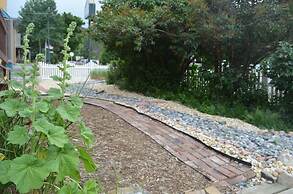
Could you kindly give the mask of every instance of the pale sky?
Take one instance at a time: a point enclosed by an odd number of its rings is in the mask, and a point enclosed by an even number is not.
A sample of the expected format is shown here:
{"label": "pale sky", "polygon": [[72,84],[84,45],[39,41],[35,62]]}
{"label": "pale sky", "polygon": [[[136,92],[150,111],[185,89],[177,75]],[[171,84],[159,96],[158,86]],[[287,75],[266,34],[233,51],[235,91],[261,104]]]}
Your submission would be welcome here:
{"label": "pale sky", "polygon": [[[55,0],[57,5],[57,8],[60,13],[66,12],[70,12],[74,15],[78,16],[84,19],[84,12],[85,4],[86,0]],[[7,0],[8,6],[7,10],[8,14],[12,17],[18,17],[18,13],[21,8],[22,7],[23,7],[26,1],[27,0]],[[98,5],[99,0],[95,0],[97,3]]]}

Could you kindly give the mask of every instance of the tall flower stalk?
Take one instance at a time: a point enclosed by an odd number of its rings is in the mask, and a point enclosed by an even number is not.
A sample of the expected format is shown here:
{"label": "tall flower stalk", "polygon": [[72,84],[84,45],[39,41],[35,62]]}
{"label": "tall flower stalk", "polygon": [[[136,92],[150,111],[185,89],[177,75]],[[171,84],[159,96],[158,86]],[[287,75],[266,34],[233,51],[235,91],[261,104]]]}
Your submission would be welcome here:
{"label": "tall flower stalk", "polygon": [[[21,193],[78,193],[82,194],[95,193],[99,193],[98,186],[94,181],[87,181],[83,186],[79,183],[80,179],[80,163],[83,162],[86,172],[95,172],[96,166],[88,151],[94,141],[94,136],[90,129],[86,127],[82,119],[80,111],[82,106],[82,100],[75,96],[65,98],[64,96],[70,76],[68,72],[69,66],[67,62],[69,58],[69,54],[70,48],[68,44],[75,28],[77,24],[71,23],[68,29],[68,33],[64,41],[63,59],[62,64],[59,68],[63,72],[63,77],[55,77],[61,89],[52,89],[48,91],[48,96],[41,96],[38,90],[38,81],[39,73],[38,62],[43,61],[43,55],[37,55],[35,62],[29,70],[27,66],[31,63],[28,57],[29,53],[29,37],[33,30],[34,25],[30,24],[27,28],[23,43],[24,63],[19,74],[22,78],[22,82],[12,81],[8,91],[0,92],[0,181],[0,193],[6,193],[2,188],[10,187],[14,187]],[[72,124],[79,126],[80,137],[83,141],[83,146],[77,147],[70,140],[68,128]]]}

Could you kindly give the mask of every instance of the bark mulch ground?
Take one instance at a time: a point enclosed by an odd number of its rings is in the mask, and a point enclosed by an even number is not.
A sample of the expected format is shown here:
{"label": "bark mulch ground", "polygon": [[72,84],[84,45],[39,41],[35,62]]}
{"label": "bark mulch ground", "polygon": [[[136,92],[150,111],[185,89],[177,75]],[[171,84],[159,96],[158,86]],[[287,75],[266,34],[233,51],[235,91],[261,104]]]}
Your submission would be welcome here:
{"label": "bark mulch ground", "polygon": [[130,125],[114,114],[110,112],[94,106],[86,105],[82,111],[83,116],[87,126],[91,128],[96,136],[96,142],[93,148],[92,155],[99,167],[96,173],[88,175],[82,178],[94,178],[100,181],[103,187],[105,192],[115,189],[117,186],[124,187],[138,185],[150,193],[167,193],[171,194],[180,193],[192,189],[202,189],[207,187],[210,183],[207,178],[178,160],[149,137],[140,131]]}

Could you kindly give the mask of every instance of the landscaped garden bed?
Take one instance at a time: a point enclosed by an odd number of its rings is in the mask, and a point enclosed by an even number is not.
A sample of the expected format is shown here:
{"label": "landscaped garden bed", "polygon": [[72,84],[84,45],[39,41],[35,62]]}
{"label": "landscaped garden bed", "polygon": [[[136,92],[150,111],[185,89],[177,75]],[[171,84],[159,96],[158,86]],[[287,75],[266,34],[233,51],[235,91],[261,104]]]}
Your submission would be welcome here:
{"label": "landscaped garden bed", "polygon": [[[289,153],[286,155],[292,156],[293,152],[292,147],[293,137],[292,133],[274,131],[262,130],[254,126],[236,119],[231,119],[222,117],[207,115],[186,107],[177,103],[146,97],[137,94],[119,90],[112,87],[99,84],[92,84],[82,89],[82,94],[116,102],[133,108],[144,114],[161,121],[185,133],[194,137],[209,146],[221,152],[238,159],[251,163],[259,179],[254,179],[258,183],[261,179],[261,172],[265,172],[271,180],[276,181],[277,177],[285,172],[292,174],[292,168],[290,164],[292,159],[282,159],[284,154]],[[81,85],[75,85],[69,88],[71,92],[78,91]]]}

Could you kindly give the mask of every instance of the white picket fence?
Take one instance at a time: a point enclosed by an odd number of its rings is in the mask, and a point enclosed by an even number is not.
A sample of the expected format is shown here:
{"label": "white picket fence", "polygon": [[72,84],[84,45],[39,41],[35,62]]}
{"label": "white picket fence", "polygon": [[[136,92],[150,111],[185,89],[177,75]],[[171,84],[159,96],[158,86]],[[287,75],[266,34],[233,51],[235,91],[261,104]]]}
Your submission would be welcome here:
{"label": "white picket fence", "polygon": [[[77,65],[73,63],[68,63],[71,67],[69,68],[69,72],[71,76],[71,82],[83,82],[87,80],[91,72],[91,71],[95,70],[102,71],[108,71],[108,66],[98,65],[92,62],[82,65]],[[62,64],[53,64],[39,63],[39,67],[40,77],[41,80],[49,80],[53,79],[50,77],[55,76],[59,76],[61,77],[63,75],[61,71],[59,70],[58,66],[62,66]]]}

